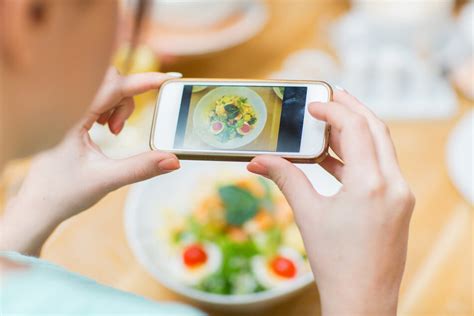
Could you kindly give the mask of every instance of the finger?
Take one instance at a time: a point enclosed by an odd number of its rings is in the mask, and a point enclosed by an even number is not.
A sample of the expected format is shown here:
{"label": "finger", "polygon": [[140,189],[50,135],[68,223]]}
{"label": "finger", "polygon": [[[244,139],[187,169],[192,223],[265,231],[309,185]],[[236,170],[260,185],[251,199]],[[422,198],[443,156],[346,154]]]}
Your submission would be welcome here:
{"label": "finger", "polygon": [[97,118],[97,123],[102,124],[100,125],[105,125],[108,121],[113,112],[113,109],[112,109],[100,115],[98,119]]}
{"label": "finger", "polygon": [[133,183],[141,181],[179,169],[180,165],[179,161],[174,154],[157,151],[150,151],[126,159],[116,160],[111,164],[109,180],[111,183],[111,187],[114,189]]}
{"label": "finger", "polygon": [[120,82],[118,88],[118,93],[121,98],[129,97],[137,95],[146,92],[150,90],[158,89],[165,81],[172,78],[176,78],[176,76],[157,72],[149,72],[145,73],[142,73],[125,76],[120,78]]}
{"label": "finger", "polygon": [[147,73],[142,73],[125,76],[119,76],[107,83],[110,87],[110,91],[106,91],[107,95],[103,97],[100,103],[94,109],[102,112],[115,106],[125,98],[131,97],[148,91],[158,89],[165,81],[175,77],[166,74],[155,72],[149,72]]}
{"label": "finger", "polygon": [[108,121],[108,125],[111,132],[116,135],[120,133],[124,126],[126,120],[130,117],[134,110],[135,106],[134,100],[131,96],[122,100],[121,104],[115,109],[113,113],[110,117]]}
{"label": "finger", "polygon": [[336,90],[333,95],[334,100],[349,108],[351,110],[365,117],[369,125],[369,128],[373,136],[376,151],[381,169],[385,174],[399,173],[399,166],[395,148],[388,128],[373,112],[353,96],[346,91],[340,91]]}
{"label": "finger", "polygon": [[344,162],[348,169],[346,173],[356,176],[364,176],[369,170],[374,172],[377,177],[377,172],[379,168],[373,138],[369,128],[367,120],[362,116],[350,110],[346,107],[336,102],[331,102],[325,103],[315,102],[310,104],[309,111],[315,118],[328,122],[331,126],[331,130],[335,129],[340,132],[339,146]]}
{"label": "finger", "polygon": [[288,202],[295,211],[306,209],[309,201],[316,199],[314,198],[322,197],[317,193],[304,173],[292,163],[282,158],[274,156],[257,156],[248,164],[247,169],[251,172],[264,176],[272,180],[278,186],[285,196]]}
{"label": "finger", "polygon": [[323,161],[318,164],[339,181],[342,182],[343,175],[344,169],[344,164],[339,160],[329,155],[323,160]]}
{"label": "finger", "polygon": [[81,126],[87,130],[91,128],[94,122],[104,113],[112,109],[125,98],[140,94],[149,90],[158,89],[164,81],[181,76],[180,74],[176,73],[165,74],[156,72],[143,73],[126,76],[120,76],[115,69],[111,68],[108,72],[102,85],[92,104],[91,108],[81,123]]}

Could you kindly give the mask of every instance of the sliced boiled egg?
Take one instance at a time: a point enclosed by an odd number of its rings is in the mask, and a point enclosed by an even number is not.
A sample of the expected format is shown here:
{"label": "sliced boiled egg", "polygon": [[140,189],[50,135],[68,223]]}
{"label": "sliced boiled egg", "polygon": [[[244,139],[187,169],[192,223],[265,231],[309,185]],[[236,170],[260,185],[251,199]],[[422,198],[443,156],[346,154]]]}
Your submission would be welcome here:
{"label": "sliced boiled egg", "polygon": [[214,244],[206,242],[207,243],[195,243],[185,246],[171,262],[170,269],[174,276],[185,284],[192,286],[197,284],[208,276],[216,272],[220,269],[222,262],[222,254],[220,248]]}
{"label": "sliced boiled egg", "polygon": [[222,122],[218,121],[215,121],[210,124],[210,129],[211,133],[216,134],[218,134],[223,131],[224,127],[224,124]]}
{"label": "sliced boiled egg", "polygon": [[237,132],[242,135],[247,135],[251,130],[251,126],[247,123],[245,121],[241,127],[237,129]]}
{"label": "sliced boiled egg", "polygon": [[288,247],[281,247],[275,256],[270,258],[267,258],[263,256],[255,256],[252,260],[252,271],[259,283],[268,288],[273,288],[282,286],[295,279],[307,271],[307,268],[304,259],[298,251]]}

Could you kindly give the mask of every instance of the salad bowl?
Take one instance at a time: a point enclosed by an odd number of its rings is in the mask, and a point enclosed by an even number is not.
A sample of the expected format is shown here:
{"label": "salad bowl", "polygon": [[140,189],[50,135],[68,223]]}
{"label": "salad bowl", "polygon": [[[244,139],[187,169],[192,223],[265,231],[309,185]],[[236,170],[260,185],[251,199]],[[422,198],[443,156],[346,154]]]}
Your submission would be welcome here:
{"label": "salad bowl", "polygon": [[[187,234],[174,227],[188,227],[182,223],[198,209],[201,201],[207,197],[215,198],[216,192],[223,193],[222,188],[238,190],[235,186],[247,187],[257,185],[263,181],[246,171],[244,163],[183,161],[181,170],[134,185],[130,189],[125,209],[125,227],[127,239],[136,258],[155,279],[166,287],[201,306],[215,308],[228,311],[253,311],[270,306],[290,298],[313,284],[313,277],[305,256],[293,261],[298,272],[293,274],[293,278],[279,282],[284,277],[276,277],[271,273],[270,277],[262,278],[270,264],[256,265],[256,258],[264,258],[260,252],[264,252],[272,246],[265,243],[262,249],[258,247],[248,265],[253,267],[244,273],[247,277],[251,272],[254,278],[249,288],[235,285],[225,288],[215,287],[216,282],[202,282],[201,274],[209,273],[234,280],[235,276],[223,276],[214,268],[215,262],[222,262],[226,256],[237,257],[248,251],[243,248],[229,251],[221,241],[229,236],[220,236],[220,230],[206,239],[204,248],[211,266],[201,269],[188,269],[192,272],[181,269],[187,264],[185,254],[182,261],[175,249],[185,249],[189,243],[196,243]],[[317,166],[313,166],[309,173],[311,180],[323,181],[320,192],[332,194],[336,192],[339,187],[338,183]],[[296,236],[293,232],[284,246],[274,249],[284,249],[283,254],[296,243],[295,249],[304,249],[298,231]],[[255,231],[250,224],[254,219],[249,219],[247,223],[236,222],[234,216],[232,224],[240,226],[253,240],[257,240],[258,228],[255,236],[251,235]],[[220,247],[220,252],[216,256],[208,244]],[[262,187],[269,185],[271,190],[278,190],[268,180]],[[211,215],[216,213],[208,206]],[[290,222],[286,228],[296,224]],[[195,261],[197,256],[190,258]],[[272,208],[266,204],[265,208]],[[212,229],[206,229],[205,233]]]}

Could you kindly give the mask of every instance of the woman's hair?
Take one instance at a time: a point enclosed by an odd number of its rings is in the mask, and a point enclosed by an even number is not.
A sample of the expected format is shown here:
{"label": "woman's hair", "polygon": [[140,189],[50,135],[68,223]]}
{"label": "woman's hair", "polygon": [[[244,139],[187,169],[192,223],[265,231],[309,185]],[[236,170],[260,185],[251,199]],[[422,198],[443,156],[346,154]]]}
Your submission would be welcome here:
{"label": "woman's hair", "polygon": [[136,10],[133,22],[133,27],[131,43],[132,47],[135,47],[137,43],[141,29],[142,29],[143,21],[146,16],[147,10],[149,6],[149,0],[138,0],[136,7]]}
{"label": "woman's hair", "polygon": [[149,0],[138,0],[136,5],[136,9],[135,14],[133,20],[133,27],[131,36],[130,49],[127,57],[125,63],[125,73],[128,73],[133,59],[134,51],[137,45],[139,40],[139,36],[143,26],[143,23],[146,17],[148,10],[150,2]]}

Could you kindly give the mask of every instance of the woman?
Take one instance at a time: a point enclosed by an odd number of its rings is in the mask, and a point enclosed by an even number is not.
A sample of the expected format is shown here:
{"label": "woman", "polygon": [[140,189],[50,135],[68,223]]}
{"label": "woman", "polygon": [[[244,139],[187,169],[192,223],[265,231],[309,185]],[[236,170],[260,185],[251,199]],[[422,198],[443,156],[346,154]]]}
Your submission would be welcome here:
{"label": "woman", "polygon": [[[1,108],[0,141],[2,147],[0,163],[49,148],[36,157],[17,197],[9,203],[0,223],[2,233],[0,262],[5,280],[2,285],[2,309],[3,313],[147,313],[169,315],[199,315],[198,311],[184,306],[152,302],[140,297],[109,288],[28,255],[37,256],[45,240],[59,223],[90,207],[108,193],[122,186],[170,172],[179,168],[179,162],[174,155],[157,151],[144,153],[124,160],[112,160],[103,155],[87,133],[95,122],[108,125],[111,133],[118,134],[133,111],[133,96],[148,90],[159,88],[162,82],[178,74],[145,73],[124,77],[112,70],[107,71],[116,35],[117,5],[116,1],[0,0],[0,19],[3,23],[0,33],[0,104]],[[343,184],[341,191],[333,197],[324,197],[315,190],[301,171],[289,162],[278,157],[258,156],[248,164],[248,170],[271,179],[279,186],[295,212],[296,221],[301,231],[320,295],[323,315],[396,315],[399,288],[405,264],[409,223],[414,205],[414,198],[400,171],[392,142],[386,126],[355,98],[345,91],[337,90],[330,104],[312,103],[309,110],[315,118],[328,122],[332,127],[330,146],[343,162],[330,156],[320,164]]]}

